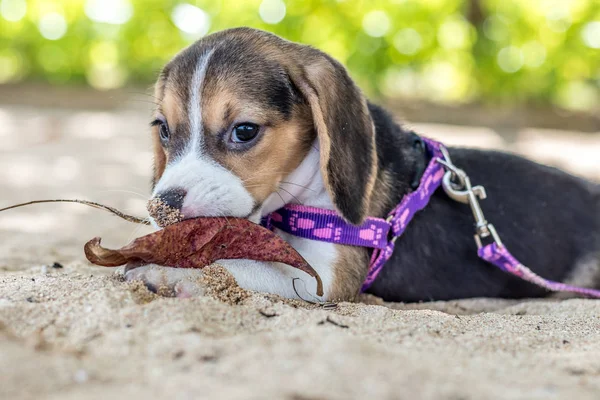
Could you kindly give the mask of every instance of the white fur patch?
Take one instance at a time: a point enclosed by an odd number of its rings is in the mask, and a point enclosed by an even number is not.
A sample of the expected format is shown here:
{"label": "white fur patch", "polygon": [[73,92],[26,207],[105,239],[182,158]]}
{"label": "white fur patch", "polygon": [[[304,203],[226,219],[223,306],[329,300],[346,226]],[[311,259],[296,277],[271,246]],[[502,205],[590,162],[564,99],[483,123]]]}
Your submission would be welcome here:
{"label": "white fur patch", "polygon": [[202,128],[202,120],[201,97],[207,67],[211,56],[214,50],[210,50],[199,58],[197,66],[192,79],[190,91],[191,93],[188,110],[189,114],[190,131],[190,141],[188,144],[188,151],[197,151],[200,147],[203,135]]}
{"label": "white fur patch", "polygon": [[251,213],[254,206],[254,200],[250,193],[246,190],[240,178],[205,155],[200,155],[195,152],[190,152],[181,158],[169,164],[154,189],[153,196],[170,189],[181,188],[187,191],[181,211],[185,218],[204,216],[210,217],[219,216],[246,217]]}
{"label": "white fur patch", "polygon": [[291,203],[300,204],[329,209],[334,209],[334,207],[324,185],[320,169],[320,156],[319,152],[318,141],[315,141],[311,149],[299,166],[286,177],[279,186],[284,189],[270,195],[264,202],[261,211],[261,215],[265,216],[287,204]]}
{"label": "white fur patch", "polygon": [[[302,299],[315,301],[316,292],[316,280],[303,272],[286,265],[277,263],[263,263],[245,260],[223,260],[218,262],[226,267],[234,276],[241,287],[254,290],[275,293],[288,298],[299,298],[294,289],[293,278],[301,278],[296,281],[295,288]],[[261,216],[265,216],[283,206],[282,198],[285,203],[300,203],[304,205],[329,209],[335,209],[324,185],[320,170],[318,142],[315,141],[312,148],[302,162],[291,174],[286,177],[281,185],[286,190],[280,190],[277,194],[273,194],[264,202],[259,214],[250,219],[257,223]],[[318,273],[323,282],[324,296],[318,299],[323,301],[329,299],[334,278],[333,265],[337,257],[336,245],[329,243],[302,238],[277,230],[275,232],[294,247]]]}

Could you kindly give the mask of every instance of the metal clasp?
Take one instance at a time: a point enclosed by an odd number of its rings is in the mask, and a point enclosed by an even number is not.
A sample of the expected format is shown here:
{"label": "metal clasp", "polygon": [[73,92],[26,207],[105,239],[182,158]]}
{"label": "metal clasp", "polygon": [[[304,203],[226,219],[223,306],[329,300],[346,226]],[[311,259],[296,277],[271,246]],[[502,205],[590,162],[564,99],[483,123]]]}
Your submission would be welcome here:
{"label": "metal clasp", "polygon": [[446,171],[442,180],[442,186],[447,195],[452,199],[458,202],[469,205],[473,214],[475,221],[475,232],[474,239],[479,249],[483,246],[482,239],[492,236],[491,237],[498,246],[502,246],[502,242],[499,237],[493,225],[486,220],[478,200],[484,200],[487,196],[484,186],[479,185],[473,187],[469,177],[464,171],[453,164],[446,149],[442,146],[441,151],[445,159],[437,158],[437,161],[445,167]]}
{"label": "metal clasp", "polygon": [[393,223],[394,215],[389,215],[386,219],[386,223],[387,221],[390,225],[390,231],[388,232],[388,242],[391,242],[392,244],[396,244],[395,243],[398,238],[398,236],[393,236],[389,237],[391,235],[393,235]]}

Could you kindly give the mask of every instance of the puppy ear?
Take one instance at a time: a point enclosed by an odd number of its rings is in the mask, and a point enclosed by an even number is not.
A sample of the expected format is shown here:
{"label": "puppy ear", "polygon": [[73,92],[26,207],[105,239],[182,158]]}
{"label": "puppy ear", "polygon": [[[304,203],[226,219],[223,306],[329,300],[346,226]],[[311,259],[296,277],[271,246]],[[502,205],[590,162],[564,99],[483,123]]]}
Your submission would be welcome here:
{"label": "puppy ear", "polygon": [[377,172],[377,160],[374,125],[369,112],[366,99],[340,63],[320,51],[305,46],[295,53],[300,56],[290,74],[296,86],[308,102],[311,110],[320,148],[320,167],[324,182],[337,210],[348,222],[357,225],[366,219]]}

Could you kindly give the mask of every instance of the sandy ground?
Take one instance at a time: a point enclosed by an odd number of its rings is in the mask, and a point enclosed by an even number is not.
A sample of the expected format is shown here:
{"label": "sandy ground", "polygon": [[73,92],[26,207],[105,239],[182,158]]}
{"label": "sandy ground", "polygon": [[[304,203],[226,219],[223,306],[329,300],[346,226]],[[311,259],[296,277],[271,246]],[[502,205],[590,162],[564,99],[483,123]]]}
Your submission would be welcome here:
{"label": "sandy ground", "polygon": [[[0,399],[102,399],[106,398],[233,399],[467,399],[547,399],[562,398],[597,399],[600,392],[600,302],[591,300],[540,300],[520,302],[484,299],[439,303],[382,305],[375,299],[367,299],[371,305],[342,303],[331,309],[253,292],[236,299],[227,291],[196,299],[177,299],[155,296],[140,285],[123,283],[121,270],[92,267],[84,261],[82,246],[90,238],[102,235],[107,246],[121,245],[148,231],[99,211],[76,205],[39,205],[0,214]],[[106,203],[142,216],[147,195],[151,159],[147,126],[149,111],[141,105],[117,112],[34,109],[0,105],[0,207],[39,198],[78,197]],[[510,145],[491,129],[418,124],[415,129],[451,143],[509,149],[599,180],[600,136],[570,132],[523,130]]]}

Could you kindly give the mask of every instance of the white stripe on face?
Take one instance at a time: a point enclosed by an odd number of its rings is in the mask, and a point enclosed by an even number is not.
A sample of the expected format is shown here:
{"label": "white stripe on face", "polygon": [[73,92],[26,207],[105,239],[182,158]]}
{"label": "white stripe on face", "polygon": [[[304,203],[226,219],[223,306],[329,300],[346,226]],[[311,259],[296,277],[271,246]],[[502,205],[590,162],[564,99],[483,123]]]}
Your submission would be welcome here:
{"label": "white stripe on face", "polygon": [[202,142],[202,120],[201,97],[207,68],[210,58],[215,49],[211,49],[203,54],[199,59],[192,79],[190,90],[191,94],[188,108],[190,128],[190,141],[188,145],[188,152],[197,152]]}

